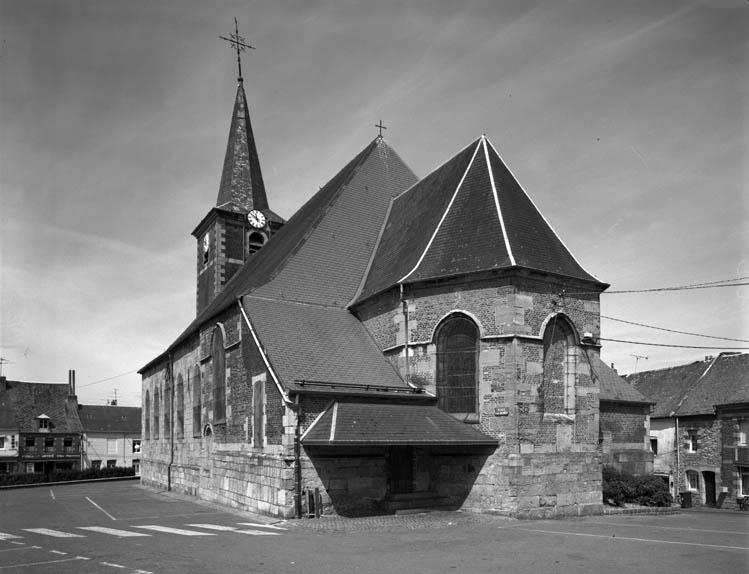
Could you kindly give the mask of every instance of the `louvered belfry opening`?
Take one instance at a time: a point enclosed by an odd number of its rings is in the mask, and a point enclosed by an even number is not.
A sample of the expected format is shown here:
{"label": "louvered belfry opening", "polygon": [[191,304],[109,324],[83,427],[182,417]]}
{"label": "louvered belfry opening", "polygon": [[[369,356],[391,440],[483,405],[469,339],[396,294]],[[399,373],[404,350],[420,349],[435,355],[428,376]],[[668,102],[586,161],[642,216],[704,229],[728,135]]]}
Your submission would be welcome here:
{"label": "louvered belfry opening", "polygon": [[438,329],[436,338],[437,350],[437,367],[436,378],[438,402],[439,408],[448,413],[456,415],[468,415],[477,413],[477,372],[479,332],[474,322],[466,316],[454,315],[445,320]]}

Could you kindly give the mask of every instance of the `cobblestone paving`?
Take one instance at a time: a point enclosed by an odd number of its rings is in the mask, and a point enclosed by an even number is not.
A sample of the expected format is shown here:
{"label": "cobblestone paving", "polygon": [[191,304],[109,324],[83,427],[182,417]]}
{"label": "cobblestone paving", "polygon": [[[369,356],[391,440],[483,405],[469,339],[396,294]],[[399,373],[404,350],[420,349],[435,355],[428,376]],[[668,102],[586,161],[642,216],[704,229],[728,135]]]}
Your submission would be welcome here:
{"label": "cobblestone paving", "polygon": [[324,516],[317,519],[303,519],[290,521],[289,524],[301,529],[305,529],[320,532],[346,532],[381,531],[399,529],[415,530],[422,529],[448,528],[460,525],[498,523],[505,523],[513,519],[502,516],[443,511],[401,515],[389,515],[351,518],[336,516]]}

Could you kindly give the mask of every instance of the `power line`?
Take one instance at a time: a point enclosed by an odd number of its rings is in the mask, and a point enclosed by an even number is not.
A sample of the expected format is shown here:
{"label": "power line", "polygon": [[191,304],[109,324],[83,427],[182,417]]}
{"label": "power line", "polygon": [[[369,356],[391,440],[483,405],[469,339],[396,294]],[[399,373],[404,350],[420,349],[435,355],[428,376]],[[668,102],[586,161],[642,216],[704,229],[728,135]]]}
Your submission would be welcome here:
{"label": "power line", "polygon": [[126,375],[132,374],[137,372],[137,370],[133,370],[103,379],[82,385],[79,385],[78,388],[82,388],[98,384],[112,380]]}
{"label": "power line", "polygon": [[600,337],[599,340],[613,342],[661,347],[680,348],[702,349],[711,350],[734,350],[738,351],[743,350],[749,350],[749,347],[731,347],[709,346],[682,345],[636,341],[607,338]]}
{"label": "power line", "polygon": [[[749,343],[749,340],[732,338],[723,337],[703,334],[683,331],[660,327],[646,324],[612,317],[600,314],[601,318],[603,318],[614,321],[647,328],[669,332],[673,333],[700,337],[721,340],[731,341],[736,342]],[[587,313],[593,313],[592,311]]]}
{"label": "power line", "polygon": [[[676,286],[641,289],[621,290],[605,291],[600,294],[624,294],[671,291],[705,289],[709,288],[742,286],[749,285],[749,283],[743,282],[749,278],[749,276],[738,277],[707,282],[695,283]],[[582,292],[572,292],[564,293],[567,295],[574,295],[595,294],[599,291],[584,291]]]}

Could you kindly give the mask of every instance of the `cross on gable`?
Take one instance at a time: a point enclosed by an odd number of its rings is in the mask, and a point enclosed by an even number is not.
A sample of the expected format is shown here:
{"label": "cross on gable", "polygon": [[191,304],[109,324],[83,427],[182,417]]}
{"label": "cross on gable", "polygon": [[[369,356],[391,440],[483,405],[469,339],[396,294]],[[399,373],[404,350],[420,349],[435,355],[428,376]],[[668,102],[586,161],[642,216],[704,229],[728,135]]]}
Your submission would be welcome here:
{"label": "cross on gable", "polygon": [[232,48],[236,49],[238,69],[238,79],[242,80],[241,60],[240,53],[246,51],[246,49],[254,49],[256,48],[246,43],[244,37],[239,34],[238,29],[238,23],[235,16],[235,33],[230,34],[229,37],[223,36],[219,36],[219,38],[228,42]]}
{"label": "cross on gable", "polygon": [[381,120],[379,120],[379,124],[375,124],[374,128],[375,127],[379,128],[379,137],[382,137],[382,131],[383,129],[387,129],[387,127],[383,125]]}

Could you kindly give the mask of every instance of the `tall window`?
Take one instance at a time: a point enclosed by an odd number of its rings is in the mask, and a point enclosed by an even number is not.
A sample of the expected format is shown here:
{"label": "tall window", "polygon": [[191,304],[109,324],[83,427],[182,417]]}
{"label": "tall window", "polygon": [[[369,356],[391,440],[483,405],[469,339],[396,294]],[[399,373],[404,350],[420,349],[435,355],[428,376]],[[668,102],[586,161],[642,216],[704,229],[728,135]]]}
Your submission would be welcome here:
{"label": "tall window", "polygon": [[474,415],[478,413],[477,394],[478,377],[477,373],[479,332],[473,321],[462,315],[455,315],[448,318],[438,327],[436,335],[437,359],[436,382],[439,409],[454,415]]}
{"label": "tall window", "polygon": [[200,368],[196,365],[193,369],[192,388],[193,398],[192,402],[193,408],[193,437],[200,437],[202,432],[201,423],[201,411],[202,407],[201,392],[201,379]]}
{"label": "tall window", "polygon": [[264,446],[265,428],[265,375],[253,377],[253,440],[254,446],[260,448]]}
{"label": "tall window", "polygon": [[686,473],[687,486],[689,490],[699,491],[699,472],[692,470],[687,470]]}
{"label": "tall window", "polygon": [[163,435],[165,439],[171,438],[171,430],[172,392],[171,382],[167,382],[164,388],[163,401],[164,420],[163,425],[164,430]]}
{"label": "tall window", "polygon": [[146,440],[150,439],[150,421],[151,415],[150,394],[147,389],[145,399],[144,433],[144,437]]}
{"label": "tall window", "polygon": [[689,430],[687,438],[687,452],[697,452],[698,448],[698,434],[696,430]]}
{"label": "tall window", "polygon": [[223,332],[219,325],[214,330],[213,334],[212,353],[213,375],[213,398],[214,422],[224,422],[226,417],[225,404],[226,381],[225,352]]}
{"label": "tall window", "polygon": [[569,414],[574,414],[575,408],[576,350],[574,332],[572,327],[566,318],[557,316],[550,320],[546,327],[543,338],[544,350],[543,377],[540,391],[544,413]]}
{"label": "tall window", "polygon": [[739,437],[738,444],[743,445],[747,445],[749,442],[749,419],[740,419],[739,422]]}
{"label": "tall window", "polygon": [[154,390],[154,401],[153,414],[154,418],[153,437],[155,439],[159,439],[159,429],[160,401],[160,397],[158,387]]}
{"label": "tall window", "polygon": [[741,482],[741,492],[743,496],[749,496],[749,467],[739,467],[739,471]]}
{"label": "tall window", "polygon": [[184,384],[182,375],[180,374],[177,379],[176,394],[176,438],[181,439],[183,438],[184,428]]}

